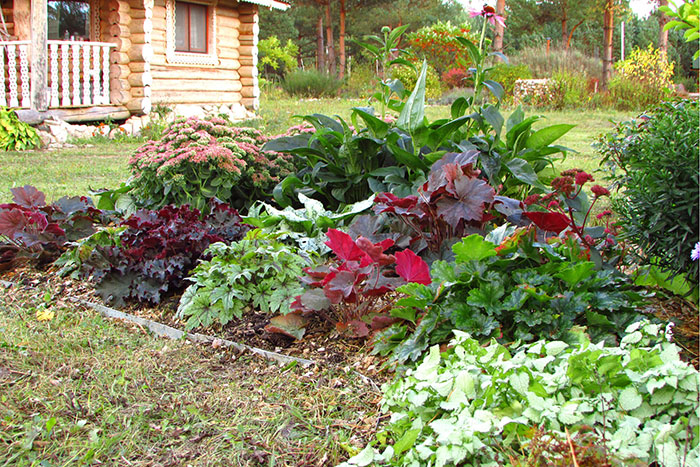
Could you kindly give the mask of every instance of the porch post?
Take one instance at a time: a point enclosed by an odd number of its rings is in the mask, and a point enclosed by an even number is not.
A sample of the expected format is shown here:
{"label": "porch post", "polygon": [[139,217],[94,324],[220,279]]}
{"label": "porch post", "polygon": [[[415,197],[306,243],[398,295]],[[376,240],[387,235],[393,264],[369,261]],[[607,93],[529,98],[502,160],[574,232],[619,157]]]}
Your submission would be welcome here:
{"label": "porch post", "polygon": [[48,50],[47,38],[48,34],[47,15],[47,0],[31,0],[31,91],[31,108],[38,111],[44,111],[48,109],[47,94],[47,90],[48,62],[47,58]]}

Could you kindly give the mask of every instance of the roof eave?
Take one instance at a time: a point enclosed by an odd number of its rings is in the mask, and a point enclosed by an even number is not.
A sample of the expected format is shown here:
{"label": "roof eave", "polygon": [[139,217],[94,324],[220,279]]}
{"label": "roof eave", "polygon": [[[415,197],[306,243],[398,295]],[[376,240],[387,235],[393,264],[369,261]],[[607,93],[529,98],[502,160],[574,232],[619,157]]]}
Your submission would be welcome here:
{"label": "roof eave", "polygon": [[281,11],[285,11],[290,8],[291,5],[287,3],[275,0],[240,0],[242,1],[255,4],[273,9],[276,9]]}

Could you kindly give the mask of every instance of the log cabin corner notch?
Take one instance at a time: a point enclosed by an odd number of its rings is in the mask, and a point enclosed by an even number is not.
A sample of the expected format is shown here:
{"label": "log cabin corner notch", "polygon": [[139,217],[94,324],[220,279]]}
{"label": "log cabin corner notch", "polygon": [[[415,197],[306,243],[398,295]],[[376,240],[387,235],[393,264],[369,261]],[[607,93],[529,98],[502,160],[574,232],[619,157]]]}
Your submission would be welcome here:
{"label": "log cabin corner notch", "polygon": [[153,105],[237,105],[246,110],[257,111],[259,94],[257,73],[258,7],[265,7],[284,11],[290,7],[287,3],[277,0],[0,0],[4,22],[0,20],[0,63],[3,71],[0,104],[41,114],[52,115],[68,121],[80,121],[148,114]]}

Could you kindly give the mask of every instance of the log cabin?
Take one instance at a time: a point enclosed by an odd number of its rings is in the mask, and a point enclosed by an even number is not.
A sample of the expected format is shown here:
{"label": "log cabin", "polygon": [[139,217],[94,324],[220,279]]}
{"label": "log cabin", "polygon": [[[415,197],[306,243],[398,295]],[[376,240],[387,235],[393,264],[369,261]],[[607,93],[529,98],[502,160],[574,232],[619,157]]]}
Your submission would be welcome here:
{"label": "log cabin", "polygon": [[16,108],[21,118],[28,120],[51,116],[72,122],[127,118],[133,115],[148,115],[154,105],[174,106],[179,104],[240,106],[252,111],[257,110],[259,93],[257,74],[258,7],[286,10],[290,5],[278,0],[0,0],[2,12],[0,19],[0,63],[3,74],[0,91],[0,105]]}

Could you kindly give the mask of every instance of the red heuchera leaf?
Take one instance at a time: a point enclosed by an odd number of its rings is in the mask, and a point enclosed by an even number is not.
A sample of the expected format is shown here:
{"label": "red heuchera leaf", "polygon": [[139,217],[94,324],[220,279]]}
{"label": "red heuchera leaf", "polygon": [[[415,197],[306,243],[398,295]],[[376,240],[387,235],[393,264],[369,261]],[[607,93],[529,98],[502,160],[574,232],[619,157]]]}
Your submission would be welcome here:
{"label": "red heuchera leaf", "polygon": [[375,205],[373,209],[376,214],[387,212],[394,213],[400,215],[410,215],[415,214],[411,211],[416,207],[418,201],[418,197],[414,195],[408,196],[403,198],[399,198],[395,195],[388,192],[377,194],[374,199]]}
{"label": "red heuchera leaf", "polygon": [[325,284],[324,289],[325,294],[332,304],[339,304],[343,299],[347,302],[354,302],[355,297],[354,286],[356,278],[355,273],[348,271],[339,271],[334,274],[333,278]]}
{"label": "red heuchera leaf", "polygon": [[413,282],[427,285],[431,283],[428,265],[418,256],[410,250],[405,250],[396,253],[396,273],[408,282]]}
{"label": "red heuchera leaf", "polygon": [[540,229],[558,234],[570,226],[570,220],[566,215],[556,212],[524,212],[523,214],[531,220]]}
{"label": "red heuchera leaf", "polygon": [[26,184],[24,187],[17,187],[10,190],[12,192],[15,203],[21,206],[29,208],[45,206],[46,204],[45,195],[34,187]]}
{"label": "red heuchera leaf", "polygon": [[24,231],[25,229],[31,222],[23,210],[15,208],[10,210],[0,211],[0,234],[9,237],[10,239],[14,239],[17,233]]}
{"label": "red heuchera leaf", "polygon": [[391,239],[387,239],[379,243],[375,244],[363,237],[359,237],[356,241],[356,245],[362,250],[376,263],[382,266],[385,266],[394,263],[395,259],[392,255],[387,255],[382,253],[388,248],[394,245],[394,241]]}
{"label": "red heuchera leaf", "polygon": [[453,190],[449,191],[455,198],[442,197],[437,203],[438,207],[437,212],[449,225],[457,226],[462,219],[466,222],[471,221],[481,221],[484,213],[484,205],[493,202],[495,194],[495,190],[484,181],[480,179],[463,176],[454,181]]}
{"label": "red heuchera leaf", "polygon": [[341,259],[347,261],[360,261],[360,266],[365,266],[371,263],[371,259],[365,252],[360,249],[350,235],[341,231],[334,229],[329,229],[326,235],[327,235],[330,240],[324,243]]}

